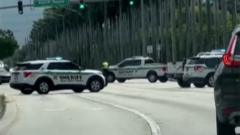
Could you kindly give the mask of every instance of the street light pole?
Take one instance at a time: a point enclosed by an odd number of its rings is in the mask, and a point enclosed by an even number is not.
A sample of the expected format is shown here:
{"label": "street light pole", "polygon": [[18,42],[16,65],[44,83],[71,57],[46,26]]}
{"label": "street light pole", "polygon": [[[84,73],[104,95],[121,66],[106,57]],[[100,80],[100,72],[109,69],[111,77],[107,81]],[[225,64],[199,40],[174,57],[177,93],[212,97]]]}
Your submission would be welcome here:
{"label": "street light pole", "polygon": [[142,38],[141,36],[142,42],[142,54],[144,57],[146,53],[145,48],[146,44],[145,33],[145,22],[144,15],[145,17],[144,12],[145,14],[144,7],[144,0],[141,0],[141,34]]}

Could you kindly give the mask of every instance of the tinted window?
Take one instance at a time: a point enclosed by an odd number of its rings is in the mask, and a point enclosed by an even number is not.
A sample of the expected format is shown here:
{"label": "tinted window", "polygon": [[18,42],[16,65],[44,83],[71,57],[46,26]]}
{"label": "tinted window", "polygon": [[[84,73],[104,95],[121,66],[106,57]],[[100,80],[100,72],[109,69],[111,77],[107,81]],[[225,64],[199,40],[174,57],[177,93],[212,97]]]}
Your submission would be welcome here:
{"label": "tinted window", "polygon": [[38,70],[43,64],[44,63],[38,64],[32,64],[28,63],[30,64],[17,64],[16,69],[17,70]]}
{"label": "tinted window", "polygon": [[240,55],[240,35],[238,35],[237,41],[234,54],[236,55]]}
{"label": "tinted window", "polygon": [[146,60],[145,59],[145,64],[150,64],[154,63],[154,61],[150,59]]}
{"label": "tinted window", "polygon": [[204,59],[196,58],[191,58],[188,62],[188,64],[204,64]]}
{"label": "tinted window", "polygon": [[141,65],[141,60],[128,60],[124,62],[119,65],[119,67],[133,66],[137,66]]}
{"label": "tinted window", "polygon": [[79,70],[79,68],[74,64],[69,62],[65,62],[63,63],[50,63],[48,67],[48,69],[55,70]]}
{"label": "tinted window", "polygon": [[211,67],[209,68],[213,68],[217,67],[220,62],[220,58],[208,58],[210,59],[206,59],[205,62],[206,66]]}

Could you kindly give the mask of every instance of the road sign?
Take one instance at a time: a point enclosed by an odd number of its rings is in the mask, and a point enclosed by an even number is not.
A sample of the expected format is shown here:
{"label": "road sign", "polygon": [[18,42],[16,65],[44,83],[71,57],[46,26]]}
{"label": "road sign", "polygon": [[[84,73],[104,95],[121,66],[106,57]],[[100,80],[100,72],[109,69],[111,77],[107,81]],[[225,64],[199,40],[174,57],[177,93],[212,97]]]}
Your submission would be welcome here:
{"label": "road sign", "polygon": [[60,6],[66,6],[69,2],[69,0],[34,0],[34,4],[33,2],[34,7],[38,7],[51,6],[55,7]]}

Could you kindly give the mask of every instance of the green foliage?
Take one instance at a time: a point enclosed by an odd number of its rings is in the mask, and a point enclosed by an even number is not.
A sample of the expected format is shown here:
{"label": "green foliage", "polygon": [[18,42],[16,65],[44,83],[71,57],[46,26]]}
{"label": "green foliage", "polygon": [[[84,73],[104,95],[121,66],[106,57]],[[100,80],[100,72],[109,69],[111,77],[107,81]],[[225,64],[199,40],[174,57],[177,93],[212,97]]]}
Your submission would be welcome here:
{"label": "green foliage", "polygon": [[10,30],[6,30],[6,31],[0,29],[0,59],[2,59],[12,56],[17,48],[18,48],[18,45],[15,39],[13,34]]}

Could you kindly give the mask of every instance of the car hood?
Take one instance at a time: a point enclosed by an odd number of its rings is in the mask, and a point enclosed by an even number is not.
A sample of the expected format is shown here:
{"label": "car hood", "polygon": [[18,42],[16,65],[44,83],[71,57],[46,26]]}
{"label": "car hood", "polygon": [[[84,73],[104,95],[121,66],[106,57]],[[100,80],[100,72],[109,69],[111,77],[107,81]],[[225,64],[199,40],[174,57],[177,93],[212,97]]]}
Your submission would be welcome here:
{"label": "car hood", "polygon": [[102,74],[102,72],[98,70],[93,70],[88,69],[80,71],[83,73],[94,74]]}

